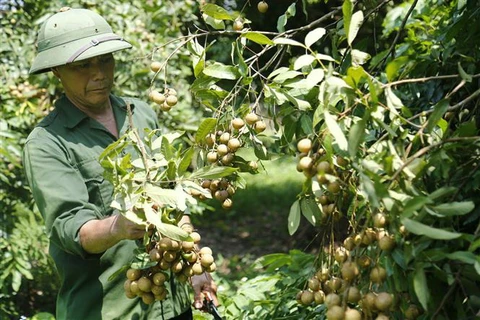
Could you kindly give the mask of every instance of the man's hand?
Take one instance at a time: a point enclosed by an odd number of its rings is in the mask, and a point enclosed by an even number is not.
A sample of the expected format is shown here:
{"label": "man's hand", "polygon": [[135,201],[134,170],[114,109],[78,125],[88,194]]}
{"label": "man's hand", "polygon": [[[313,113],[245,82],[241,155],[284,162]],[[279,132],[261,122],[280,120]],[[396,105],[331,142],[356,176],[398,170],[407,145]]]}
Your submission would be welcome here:
{"label": "man's hand", "polygon": [[192,276],[191,280],[192,282],[192,286],[194,290],[194,301],[193,305],[196,309],[200,309],[200,310],[205,308],[203,301],[204,297],[202,292],[208,293],[213,302],[215,306],[219,306],[218,300],[216,295],[217,287],[212,277],[208,272],[204,272],[204,273],[200,275],[196,275]]}

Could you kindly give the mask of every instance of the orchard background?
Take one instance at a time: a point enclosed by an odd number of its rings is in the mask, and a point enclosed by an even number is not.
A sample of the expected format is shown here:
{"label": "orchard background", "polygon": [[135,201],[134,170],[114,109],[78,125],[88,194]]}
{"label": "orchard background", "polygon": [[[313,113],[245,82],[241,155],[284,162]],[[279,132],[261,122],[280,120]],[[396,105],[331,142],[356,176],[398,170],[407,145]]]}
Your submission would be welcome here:
{"label": "orchard background", "polygon": [[[213,248],[218,269],[213,275],[220,286],[221,312],[227,319],[359,319],[360,311],[364,319],[474,319],[480,308],[479,161],[480,6],[476,0],[442,1],[438,0],[386,1],[269,0],[258,7],[258,1],[50,1],[1,1],[1,32],[0,203],[0,289],[0,318],[52,319],[57,286],[54,267],[47,253],[48,243],[41,218],[25,184],[20,158],[23,141],[36,123],[47,113],[62,90],[52,75],[29,77],[27,73],[34,54],[36,32],[42,20],[63,6],[84,7],[96,10],[136,48],[117,54],[116,93],[149,99],[153,90],[163,93],[168,87],[176,90],[178,101],[170,110],[152,101],[167,138],[161,153],[168,156],[168,179],[191,182],[188,188],[169,193],[172,199],[195,197],[189,204],[193,219],[205,243]],[[200,187],[217,179],[226,181],[235,191],[220,195]],[[133,170],[124,163],[111,158],[120,170]],[[241,146],[223,148],[234,137]],[[245,126],[234,126],[233,120],[243,119]],[[153,61],[157,62],[154,73],[149,67]],[[210,317],[196,313],[199,319]]]}

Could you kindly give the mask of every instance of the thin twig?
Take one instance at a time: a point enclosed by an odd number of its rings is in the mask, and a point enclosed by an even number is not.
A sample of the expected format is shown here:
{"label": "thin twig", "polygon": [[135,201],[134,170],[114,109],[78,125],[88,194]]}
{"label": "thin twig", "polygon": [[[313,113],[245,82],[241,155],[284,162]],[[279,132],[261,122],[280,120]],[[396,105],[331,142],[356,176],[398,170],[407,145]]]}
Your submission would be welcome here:
{"label": "thin twig", "polygon": [[146,178],[148,178],[144,180],[144,185],[149,179],[149,169],[146,150],[144,145],[140,137],[136,128],[133,123],[133,116],[130,103],[128,101],[127,104],[127,109],[129,124],[129,130],[134,134],[137,144],[137,145],[140,150],[142,161],[144,165],[146,173]]}

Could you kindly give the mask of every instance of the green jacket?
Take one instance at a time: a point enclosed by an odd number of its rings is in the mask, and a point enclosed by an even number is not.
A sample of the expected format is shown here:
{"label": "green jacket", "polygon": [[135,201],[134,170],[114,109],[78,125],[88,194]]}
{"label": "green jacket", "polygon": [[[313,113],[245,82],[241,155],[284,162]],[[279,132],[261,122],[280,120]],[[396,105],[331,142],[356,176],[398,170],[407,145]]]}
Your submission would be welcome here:
{"label": "green jacket", "polygon": [[[79,240],[79,231],[82,225],[91,219],[101,219],[112,214],[113,210],[110,206],[112,199],[113,186],[103,178],[103,170],[98,161],[100,153],[116,139],[105,127],[79,110],[64,96],[55,103],[55,109],[38,124],[28,137],[24,150],[23,159],[27,179],[38,207],[44,218],[50,241],[49,251],[55,262],[61,279],[61,286],[57,300],[57,319],[103,320],[124,319],[168,319],[184,312],[190,307],[191,300],[187,285],[178,284],[171,281],[167,300],[148,306],[142,303],[140,298],[129,299],[125,296],[123,286],[125,275],[120,275],[111,281],[107,280],[113,273],[132,260],[136,242],[131,240],[124,240],[101,254],[93,255],[84,251]],[[141,132],[143,128],[154,129],[158,127],[155,113],[147,104],[135,99],[128,99],[132,106],[134,126]],[[125,100],[112,95],[110,98],[120,136],[128,129],[128,119]]]}

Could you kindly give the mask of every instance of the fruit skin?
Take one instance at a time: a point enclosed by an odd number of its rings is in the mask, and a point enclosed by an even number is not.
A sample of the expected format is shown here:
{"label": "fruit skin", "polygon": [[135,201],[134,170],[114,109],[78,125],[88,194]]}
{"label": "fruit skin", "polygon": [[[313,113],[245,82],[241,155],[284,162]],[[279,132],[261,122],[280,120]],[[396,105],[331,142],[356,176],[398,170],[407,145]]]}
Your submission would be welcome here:
{"label": "fruit skin", "polygon": [[342,307],[335,305],[328,309],[327,314],[326,312],[327,320],[344,320],[345,318],[345,313]]}
{"label": "fruit skin", "polygon": [[314,300],[314,296],[313,292],[309,291],[310,290],[306,290],[302,292],[301,297],[300,299],[303,305],[310,305]]}
{"label": "fruit skin", "polygon": [[382,292],[377,295],[377,296],[374,303],[376,308],[381,311],[385,311],[389,310],[393,303],[393,299],[392,295],[386,292]]}
{"label": "fruit skin", "polygon": [[245,120],[249,125],[253,125],[257,122],[259,118],[258,117],[255,113],[250,113],[245,116]]}
{"label": "fruit skin", "polygon": [[347,309],[345,312],[344,316],[344,320],[360,320],[362,319],[362,315],[361,312],[355,309]]}
{"label": "fruit skin", "polygon": [[268,4],[264,1],[260,1],[257,5],[257,8],[260,13],[264,13],[267,12],[268,8]]}
{"label": "fruit skin", "polygon": [[153,72],[157,72],[159,71],[161,67],[161,63],[157,61],[153,61],[150,66],[150,68]]}
{"label": "fruit skin", "polygon": [[297,143],[297,148],[299,152],[304,153],[308,153],[312,148],[312,142],[310,139],[306,138],[302,139]]}
{"label": "fruit skin", "polygon": [[243,29],[244,25],[241,19],[236,19],[233,24],[233,30],[237,31],[241,31]]}

